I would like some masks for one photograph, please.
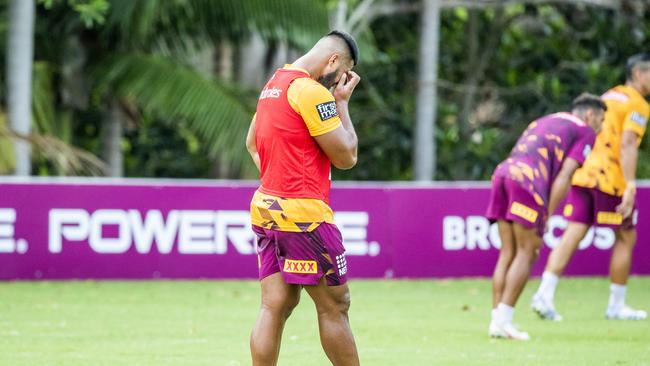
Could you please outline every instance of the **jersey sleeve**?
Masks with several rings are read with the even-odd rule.
[[[596,137],[595,132],[589,127],[585,127],[584,131],[571,147],[567,155],[568,158],[571,158],[578,162],[582,166],[591,152],[593,148]]]
[[[639,138],[639,143],[645,132],[647,125],[648,118],[650,113],[650,107],[647,105],[640,105],[640,103],[635,103],[626,115],[623,125],[623,131],[631,131],[637,134]]]
[[[324,86],[308,81],[303,81],[297,78],[289,89],[288,93],[288,97],[292,106],[302,117],[308,129],[311,136],[318,136],[333,131],[341,125],[341,121],[337,111],[336,104],[333,96]]]

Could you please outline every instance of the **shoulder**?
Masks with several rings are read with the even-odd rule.
[[[584,138],[591,139],[595,140],[595,139],[597,135],[595,131],[592,127],[588,126],[585,126],[581,128],[580,135],[584,137]]]
[[[544,117],[544,122],[552,126],[557,126],[560,121],[570,126],[575,129],[581,129],[586,127],[589,128],[589,126],[582,120],[576,116],[570,113],[566,112],[559,112]]]
[[[302,77],[294,80],[289,87],[289,92],[297,96],[298,97],[307,95],[307,96],[316,94],[317,95],[324,95],[331,96],[331,93],[321,84],[315,80],[308,77]]]
[[[322,104],[334,102],[334,98],[330,91],[316,81],[310,78],[299,78],[294,80],[288,91],[288,98],[292,104],[296,106],[297,110],[317,107]]]
[[[650,114],[650,105],[642,95],[636,90],[630,87],[626,86],[619,86],[612,89],[604,95],[609,95],[615,97],[622,93],[626,98],[620,97],[619,101],[625,103],[626,107],[631,111],[635,111],[644,115],[647,116]]]
[[[645,98],[644,99],[641,95],[637,95],[633,100],[632,106],[631,107],[637,110],[641,113],[643,113],[647,118],[649,114],[650,116],[650,105]]]

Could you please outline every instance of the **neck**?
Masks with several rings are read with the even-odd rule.
[[[641,95],[645,96],[646,94],[643,89],[641,85],[637,82],[633,80],[628,80],[625,85],[628,87],[633,89],[640,93]]]
[[[299,58],[293,62],[293,66],[301,68],[307,71],[312,79],[317,80],[320,76],[318,73],[318,63],[314,56],[308,53]]]
[[[572,111],[571,114],[573,114],[573,115],[586,123],[587,123],[586,116],[584,112],[582,111]]]

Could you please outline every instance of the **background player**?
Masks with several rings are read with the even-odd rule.
[[[602,133],[597,138],[593,152],[579,171],[575,175],[564,214],[569,223],[560,243],[550,254],[540,286],[532,301],[532,309],[545,319],[562,320],[561,316],[555,311],[554,296],[559,277],[591,225],[610,227],[617,233],[610,264],[610,294],[606,317],[610,319],[637,320],[647,318],[647,312],[628,307],[625,302],[626,289],[636,237],[635,182],[638,148],[645,131],[650,109],[644,97],[650,94],[650,54],[644,53],[631,57],[628,61],[626,71],[627,80],[625,85],[618,86],[606,92],[602,97],[608,107]]]
[[[486,216],[497,223],[502,244],[493,277],[493,308],[489,331],[491,337],[528,340],[530,335],[515,328],[513,324],[514,307],[528,279],[531,267],[537,257],[548,214],[553,212],[564,198],[570,186],[572,175],[589,154],[604,117],[605,104],[596,95],[584,94],[573,101],[572,113],[556,113],[541,118],[531,123],[518,140],[509,157],[497,166],[493,175],[490,201]]]
[[[302,286],[316,304],[321,342],[328,357],[334,365],[359,365],[358,355],[348,319],[350,296],[346,282],[347,266],[341,234],[333,223],[333,214],[328,204],[330,187],[330,164],[342,169],[349,169],[357,163],[357,138],[348,111],[348,101],[360,78],[350,69],[358,63],[359,52],[355,40],[346,33],[334,31],[323,38],[306,54],[293,63],[277,70],[260,94],[256,114],[251,124],[247,138],[247,147],[261,173],[261,184],[251,201],[251,218],[256,235],[262,298],[258,318],[251,335],[250,343],[253,365],[276,365],[285,321],[299,301]]]

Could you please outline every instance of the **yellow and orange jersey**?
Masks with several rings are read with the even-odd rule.
[[[287,64],[274,74],[260,94],[255,117],[255,132],[256,146],[260,157],[261,185],[251,203],[251,216],[254,225],[281,231],[312,231],[322,222],[332,223],[332,212],[328,205],[329,199],[331,162],[313,137],[333,131],[341,125],[333,95],[323,86],[311,78],[307,71]]]
[[[323,85],[307,76],[295,79],[288,89],[287,94],[287,98],[291,107],[300,115],[307,127],[311,136],[318,136],[332,131],[341,125],[341,121],[338,115],[334,98],[332,94]],[[285,69],[289,69],[302,70],[286,64]]]
[[[621,85],[607,91],[602,97],[608,108],[602,130],[597,137],[593,150],[582,167],[574,174],[573,181],[574,185],[590,188],[596,188],[605,193],[616,196],[622,196],[625,189],[626,184],[621,165],[621,143],[623,131],[632,131],[638,136],[637,143],[640,143],[645,132],[648,119],[650,115],[650,106],[640,93],[633,88]]]

